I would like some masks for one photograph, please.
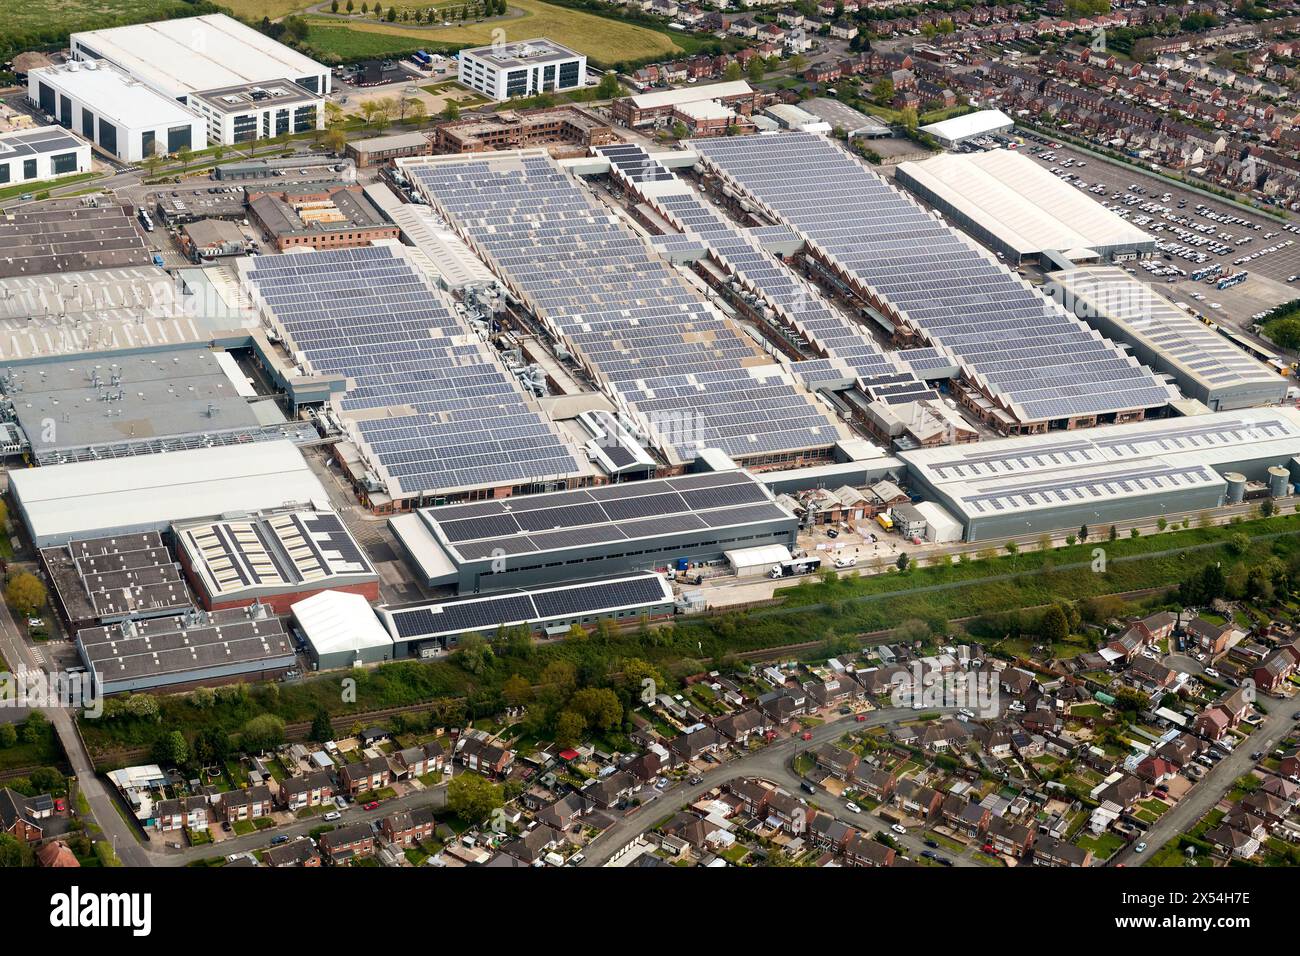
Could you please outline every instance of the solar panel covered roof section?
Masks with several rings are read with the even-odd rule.
[[[426,509],[420,514],[453,556],[469,561],[516,554],[558,551],[716,528],[792,520],[791,514],[773,500],[769,491],[745,471],[630,482],[625,484]]]
[[[640,238],[600,207],[544,154],[527,152],[493,157],[440,157],[403,162],[403,169],[506,282],[615,396],[621,398],[665,452],[683,462],[693,460],[701,448],[716,447],[734,456],[749,457],[831,447],[840,436],[837,424],[778,367],[758,351]],[[763,414],[739,417],[732,413],[736,407]]]
[[[882,352],[865,332],[829,306],[818,292],[760,246],[764,229],[744,229],[728,221],[705,203],[691,188],[637,147],[603,147],[597,150],[608,157],[634,190],[685,235],[704,243],[719,262],[781,317],[782,321],[812,348],[843,361],[861,378],[869,382],[885,376],[901,376],[911,379],[920,395],[930,394],[928,388],[891,357]],[[661,170],[663,174],[647,175],[645,166]],[[635,157],[628,159],[628,150],[636,150]],[[772,229],[789,232],[784,225]],[[673,188],[664,184],[674,180]]]
[[[248,281],[296,352],[302,352],[313,373],[346,375],[350,385],[338,405],[381,469],[394,496],[526,483],[581,474],[582,469],[571,446],[525,396],[484,345],[452,313],[445,300],[399,252],[385,245],[257,258],[246,271]]]
[[[1041,421],[1160,407],[1173,398],[1172,390],[1141,365],[1039,293],[991,257],[889,185],[833,142],[810,133],[788,133],[703,140],[691,144],[705,162],[733,185],[796,229],[819,254],[865,287],[936,346],[956,356],[970,378],[1022,422]]]
[[[560,586],[520,589],[487,596],[468,596],[416,607],[393,609],[384,612],[398,640],[424,640],[477,631],[488,633],[500,626],[512,626],[671,603],[674,594],[659,574],[643,572],[634,574],[601,578]]]

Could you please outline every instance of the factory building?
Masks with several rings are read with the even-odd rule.
[[[372,602],[379,598],[378,574],[338,515],[331,511],[292,510],[178,523],[171,529],[180,563],[205,610],[218,610],[261,602],[278,614],[289,614],[290,606],[324,590],[352,593]]]
[[[458,79],[461,84],[498,101],[521,97],[579,89],[584,85],[586,76],[586,57],[545,38],[535,38],[502,46],[497,44],[459,51],[458,57]]]
[[[64,544],[73,539],[165,530],[174,522],[213,515],[270,510],[290,506],[327,508],[329,497],[297,448],[287,440],[194,449],[166,453],[12,470],[8,477],[16,510],[37,549]]]
[[[35,129],[21,129],[0,134],[0,187],[33,184],[61,177],[90,171],[92,167],[90,144],[60,129],[42,127]]]
[[[156,531],[105,538],[75,540],[63,546],[43,549],[40,553],[41,564],[52,587],[58,612],[69,631],[100,624],[106,625],[128,619],[174,615],[192,608],[193,602],[179,568]]]
[[[170,100],[186,105],[204,118],[208,141],[229,145],[324,127],[324,96],[330,92],[330,73],[328,68],[224,14],[211,15],[123,26],[71,34],[69,41],[72,57],[81,62],[97,61],[117,68],[133,80]]]
[[[118,69],[94,60],[73,62],[32,71],[28,76],[28,99],[45,113],[63,126],[74,131],[123,162],[137,163],[151,156],[203,148],[207,143],[206,124],[194,110],[133,79]]]
[[[899,453],[908,470],[908,484],[922,499],[936,501],[962,524],[966,541],[999,541],[1046,531],[1105,528],[1114,523],[1166,515],[1187,515],[1241,499],[1248,481],[1269,482],[1271,494],[1288,494],[1288,485],[1300,478],[1300,409],[1269,407],[1095,428],[1066,435],[1048,434]]]
[[[82,629],[75,640],[82,661],[92,676],[97,693],[104,694],[166,689],[176,691],[198,686],[242,680],[270,680],[296,667],[297,656],[281,622],[263,606],[253,606],[208,614],[197,612]]]
[[[193,348],[113,356],[109,358],[70,358],[59,361],[8,367],[0,374],[0,418],[16,421],[28,440],[33,460],[44,465],[258,441],[315,437],[314,430],[301,423],[265,424],[211,351]]]
[[[558,492],[432,508],[390,519],[389,523],[419,579],[430,586],[454,586],[461,594],[582,579],[596,575],[723,561],[726,550],[770,544],[795,545],[798,520],[775,500],[765,486],[745,470],[639,481],[575,491]]]
[[[1042,290],[1109,339],[1128,344],[1144,365],[1172,376],[1182,394],[1218,411],[1278,404],[1286,398],[1289,383],[1270,368],[1250,357],[1232,342],[1156,292],[1152,287],[1117,267],[1089,267],[1052,273]]]
[[[561,637],[575,626],[590,628],[604,621],[627,623],[670,616],[676,611],[672,589],[661,575],[651,572],[603,577],[560,586],[523,588],[481,596],[466,596],[401,608],[380,608],[379,614],[397,647],[397,657],[431,657],[454,648],[467,635],[493,636],[499,628],[526,627],[535,637]]]
[[[945,153],[920,162],[899,163],[895,176],[896,181],[939,211],[944,217],[1010,263],[1039,259],[1046,250],[1056,252],[1071,260],[1124,261],[1153,254],[1155,239],[1021,153],[1000,149],[974,153]]]

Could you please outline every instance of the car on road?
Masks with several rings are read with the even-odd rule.
[[[921,857],[929,859],[938,859],[938,854],[932,850],[926,850],[921,852]]]
[[[288,842],[290,838],[287,834],[281,834],[274,837],[270,842],[270,846],[278,846]]]
[[[370,801],[363,806],[363,809],[368,810],[374,810],[379,807],[379,803],[376,801]]]
[[[936,855],[935,859],[941,866],[950,867],[954,865],[954,863],[952,859],[942,856]]]
[[[813,736],[811,732],[806,731],[801,734],[801,739],[805,741],[810,741]]]
[[[1214,668],[1210,667],[1206,667],[1204,670],[1204,674],[1209,677],[1214,678],[1218,678],[1220,675],[1218,671]]]
[[[801,788],[806,792],[810,794],[815,794],[816,790],[815,786],[805,780],[804,782],[801,782]]]
[[[856,722],[864,722],[867,720],[867,716],[864,714],[858,714],[854,717]]]
[[[697,774],[689,777],[687,782],[691,785],[697,785],[702,783],[702,776]]]
[[[1260,760],[1264,756],[1263,751],[1253,751],[1250,756],[1252,760],[1256,761]]]
[[[847,809],[854,813],[861,814],[863,811],[855,802],[851,801],[847,801],[845,805]]]
[[[937,849],[939,846],[938,842],[931,839],[924,840],[924,845],[933,849]]]
[[[323,815],[323,820],[327,822],[335,821],[341,819],[341,813],[337,811],[331,811]]]
[[[1144,852],[1147,848],[1147,843],[1144,841],[1142,841],[1137,843],[1134,847],[1134,851],[1136,854],[1140,854]]]
[[[907,832],[906,828],[900,824],[894,824],[890,827],[893,831],[899,834],[905,835]]]

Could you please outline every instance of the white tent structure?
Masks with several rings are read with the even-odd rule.
[[[306,638],[310,655],[319,670],[392,660],[394,654],[394,642],[363,596],[338,590],[324,590],[292,605],[291,609],[295,622]]]
[[[736,576],[743,576],[767,573],[774,565],[791,560],[790,550],[782,545],[771,544],[761,546],[725,551],[724,555]]]

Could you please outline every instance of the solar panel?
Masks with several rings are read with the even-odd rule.
[[[692,142],[706,166],[719,174],[724,182],[780,216],[826,259],[934,345],[957,358],[969,378],[1025,422],[1164,406],[1174,395],[1169,387],[1132,359],[868,169],[833,142],[812,134],[794,132],[772,135],[722,138]]]

